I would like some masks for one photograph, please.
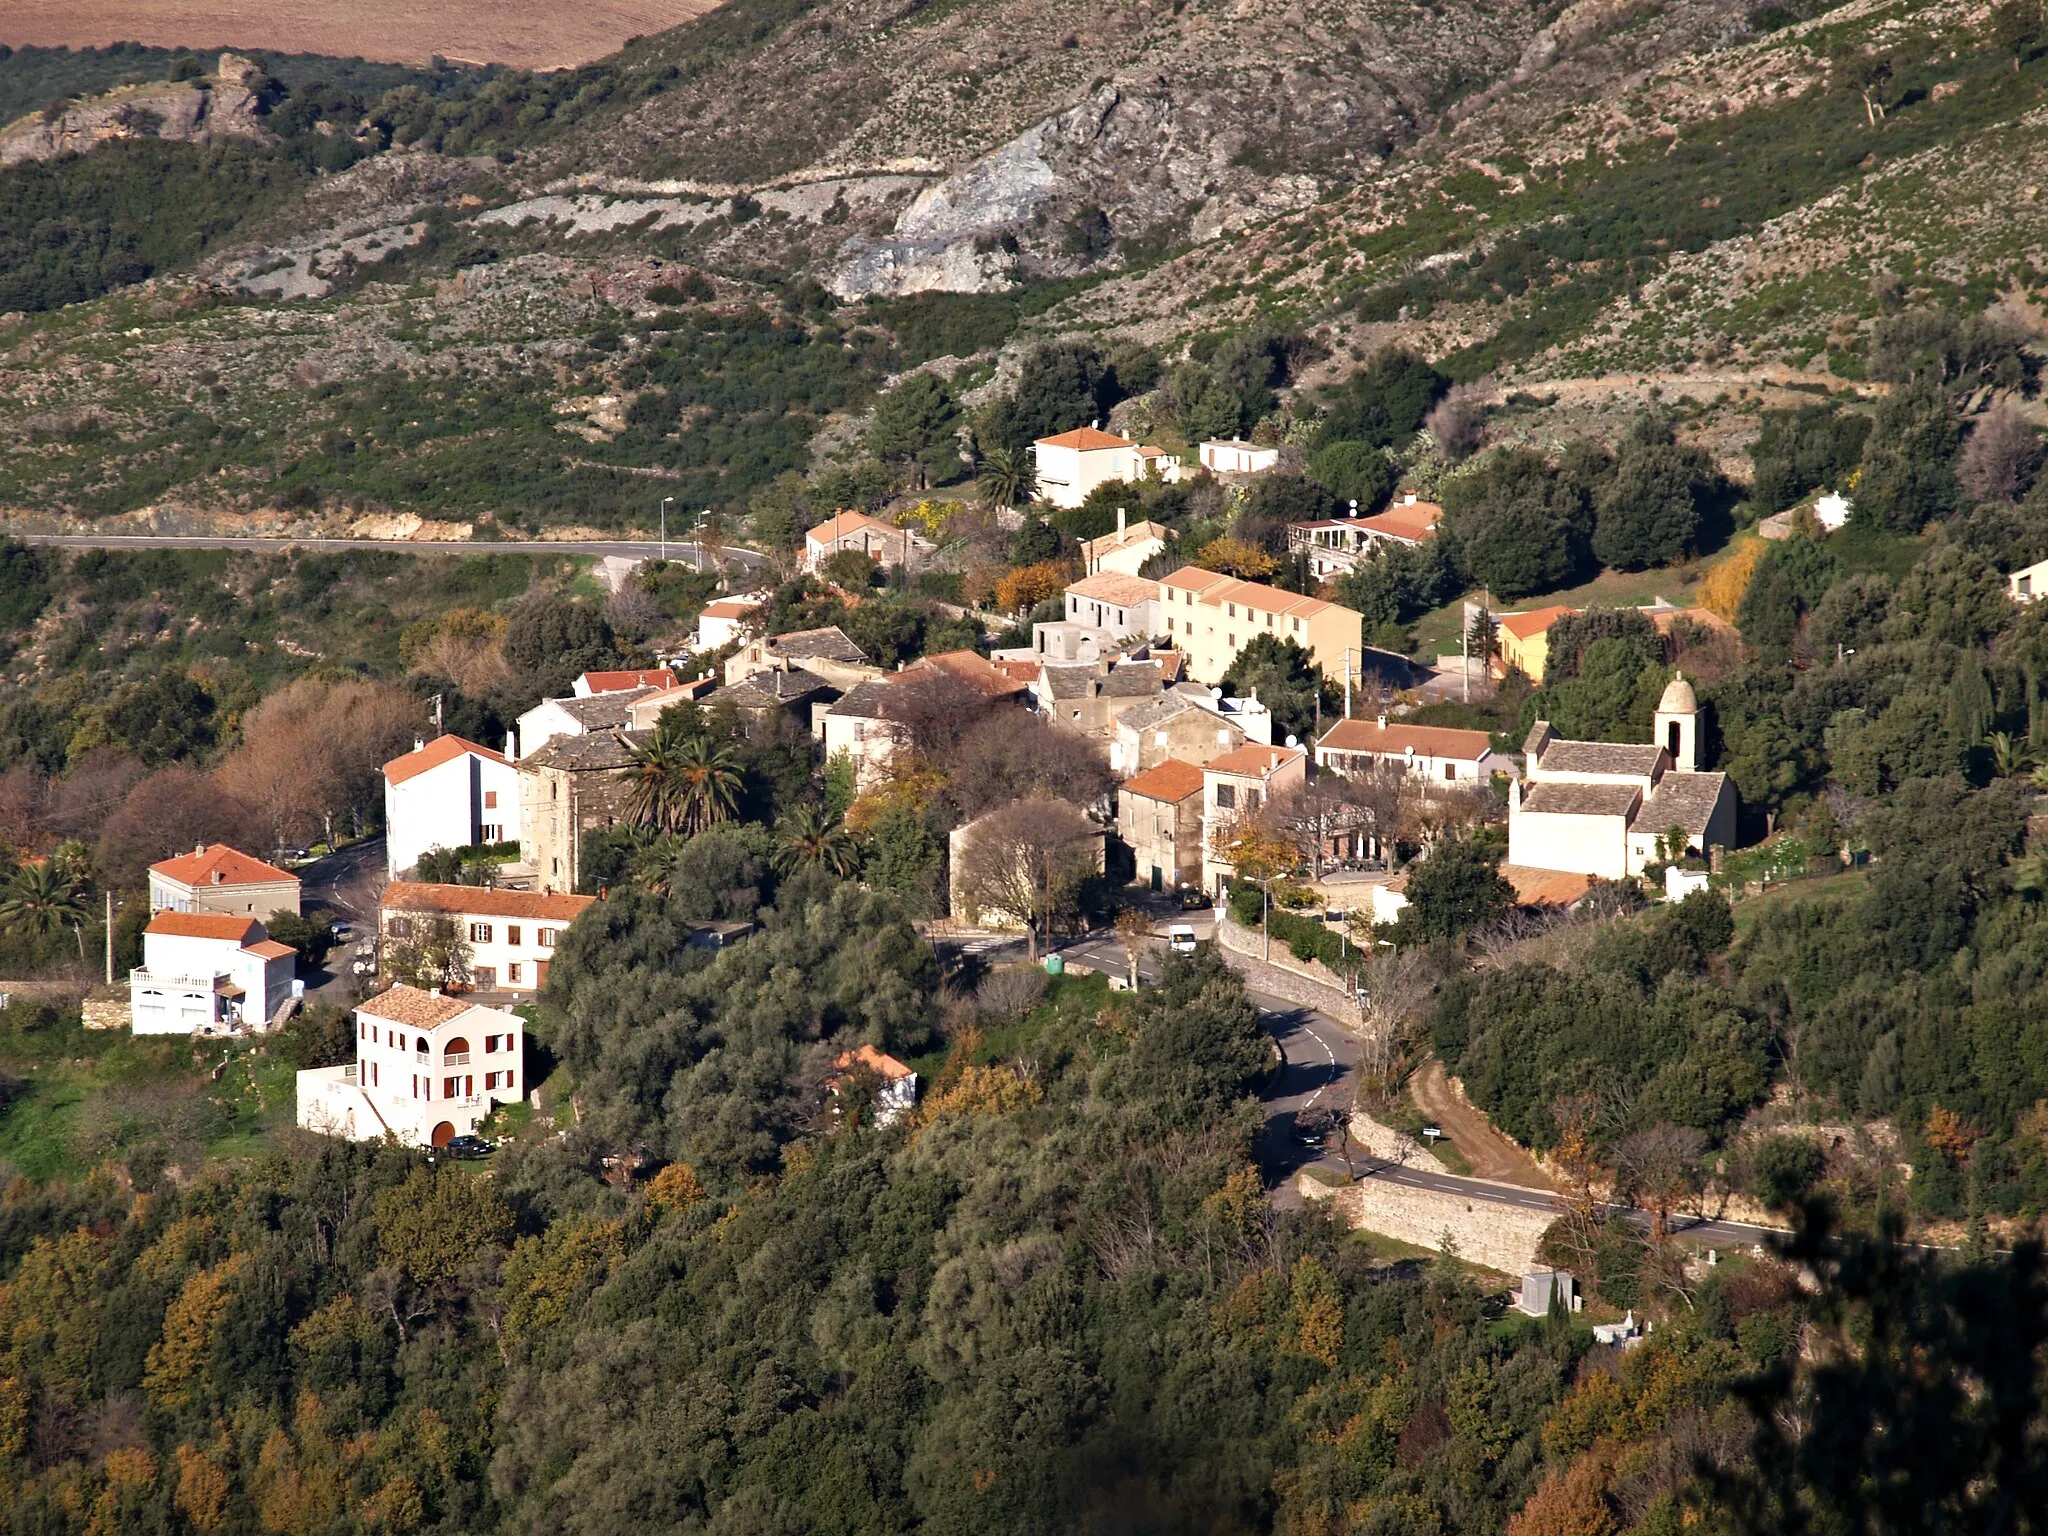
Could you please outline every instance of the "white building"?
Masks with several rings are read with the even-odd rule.
[[[440,915],[454,919],[471,950],[471,985],[477,993],[532,994],[545,985],[552,954],[561,934],[596,897],[429,883],[393,881],[386,885],[381,901],[380,926],[387,941],[412,939],[417,925]]]
[[[193,852],[151,865],[149,871],[150,911],[204,912],[267,918],[282,910],[299,916],[301,881],[295,875],[219,843],[195,847]]]
[[[1436,537],[1442,514],[1440,505],[1421,501],[1414,492],[1402,492],[1387,510],[1373,516],[1337,518],[1289,525],[1289,553],[1305,555],[1315,579],[1324,580],[1354,570],[1392,548],[1411,548]]]
[[[2007,578],[2009,594],[2012,600],[2019,603],[2028,603],[2048,594],[2048,558],[2012,572]]]
[[[899,528],[861,512],[844,511],[806,532],[804,568],[813,572],[837,553],[850,550],[863,554],[885,568],[915,563],[920,555],[930,552],[935,546],[908,528]]]
[[[1724,773],[1699,771],[1698,707],[1692,687],[1680,674],[1667,687],[1656,710],[1654,743],[1643,746],[1559,739],[1546,721],[1538,721],[1525,743],[1523,779],[1510,785],[1509,864],[1616,879],[1637,875],[1660,858],[1660,846],[1675,829],[1683,836],[1686,851],[1701,854],[1732,843],[1736,834],[1737,798]]]
[[[1135,483],[1151,477],[1170,483],[1180,479],[1181,460],[1163,450],[1090,427],[1039,439],[1033,446],[1036,485],[1041,499],[1061,508],[1077,508],[1097,486],[1111,482]]]
[[[504,755],[452,735],[444,735],[384,765],[388,874],[394,878],[417,865],[420,855],[436,849],[509,841],[518,838],[518,772]]]
[[[1066,622],[1108,632],[1115,638],[1131,635],[1149,637],[1161,631],[1161,613],[1158,582],[1113,572],[1101,572],[1071,584],[1065,591]]]
[[[1495,751],[1486,731],[1411,725],[1381,717],[1376,720],[1349,719],[1338,722],[1317,742],[1316,759],[1319,769],[1344,775],[1367,774],[1390,767],[1416,776],[1424,787],[1485,787],[1496,773],[1513,778],[1519,771],[1512,757]]]
[[[1257,474],[1272,470],[1278,463],[1279,451],[1278,447],[1265,447],[1241,440],[1210,440],[1202,443],[1198,449],[1201,466],[1217,474]]]
[[[390,1133],[406,1146],[444,1146],[459,1135],[472,1135],[496,1106],[524,1100],[523,1022],[516,1014],[400,984],[357,1007],[357,1061],[350,1064],[297,1073],[297,1124],[306,1129],[356,1140],[376,1140]]]
[[[295,977],[295,950],[269,938],[263,923],[249,916],[164,909],[155,914],[143,932],[143,965],[129,973],[132,1027],[134,1034],[177,1035],[260,1032],[268,1028],[285,1004],[300,992]]]
[[[746,594],[714,600],[700,611],[693,649],[700,653],[719,649],[742,636],[747,626],[764,604],[765,599],[757,594]]]
[[[1168,531],[1164,525],[1148,520],[1128,524],[1126,509],[1118,508],[1116,529],[1093,540],[1082,540],[1080,547],[1085,573],[1089,575],[1110,571],[1129,576],[1138,576],[1146,562],[1166,549]]]
[[[919,1080],[916,1072],[900,1061],[865,1043],[852,1051],[844,1052],[835,1060],[835,1074],[827,1084],[835,1094],[843,1094],[857,1087],[864,1075],[872,1074],[875,1125],[885,1128],[915,1108]]]

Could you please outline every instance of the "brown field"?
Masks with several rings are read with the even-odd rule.
[[[541,69],[577,65],[610,53],[631,37],[666,30],[714,9],[718,0],[440,0],[432,5],[413,0],[0,0],[0,44],[81,47],[125,40],[170,47],[261,49],[423,64],[432,56]]]

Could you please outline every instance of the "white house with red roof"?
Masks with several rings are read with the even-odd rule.
[[[438,849],[518,839],[519,773],[505,755],[451,734],[442,736],[384,765],[388,873],[394,878],[417,865],[420,855]]]
[[[280,910],[299,915],[301,883],[297,875],[240,852],[224,844],[197,845],[192,852],[153,864],[148,871],[150,911],[202,912],[267,918]]]
[[[131,1031],[139,1035],[204,1035],[264,1031],[301,989],[295,978],[295,950],[270,938],[263,923],[250,916],[208,912],[181,912],[166,908],[155,913],[143,933],[143,965],[130,972]]]
[[[1149,637],[1160,631],[1161,615],[1159,582],[1105,570],[1085,577],[1065,588],[1066,622],[1105,631],[1113,638],[1135,635]]]
[[[519,1015],[401,983],[356,1008],[357,1058],[352,1063],[297,1073],[297,1123],[305,1129],[360,1141],[394,1135],[404,1146],[441,1147],[458,1136],[473,1135],[495,1107],[524,1100],[523,1022]]]
[[[699,653],[719,649],[742,637],[746,627],[759,612],[766,600],[761,594],[742,594],[715,600],[700,610],[693,649]]]
[[[1513,756],[1494,750],[1491,737],[1486,731],[1408,724],[1382,715],[1376,719],[1345,719],[1330,728],[1316,744],[1317,768],[1347,776],[1363,776],[1390,769],[1416,776],[1424,790],[1488,785],[1495,774],[1516,778],[1520,769]]]
[[[836,1058],[833,1076],[828,1079],[828,1087],[837,1097],[872,1087],[875,1125],[885,1128],[915,1108],[919,1080],[917,1073],[901,1061],[866,1043],[843,1053]]]
[[[675,673],[666,666],[648,669],[587,671],[572,682],[572,695],[581,698],[632,691],[652,687],[662,688],[673,686],[678,680]]]
[[[1289,552],[1307,557],[1312,576],[1321,581],[1351,571],[1393,548],[1411,548],[1435,538],[1443,512],[1439,505],[1421,501],[1414,492],[1402,492],[1388,509],[1373,516],[1329,519],[1289,525]]]
[[[1180,478],[1181,459],[1161,449],[1088,426],[1035,441],[1033,448],[1037,492],[1042,499],[1062,508],[1077,508],[1098,485],[1116,481],[1134,483],[1150,478],[1172,483]]]

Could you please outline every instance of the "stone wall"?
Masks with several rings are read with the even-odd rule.
[[[1216,921],[1216,940],[1228,963],[1246,977],[1248,983],[1285,1000],[1325,1013],[1348,1027],[1356,1022],[1356,1011],[1341,978],[1319,961],[1298,962],[1284,944],[1274,944],[1272,960],[1259,958],[1265,946],[1262,934],[1242,927],[1224,917]]]
[[[1360,1111],[1354,1111],[1350,1124],[1350,1138],[1372,1157],[1384,1162],[1432,1173],[1450,1173],[1449,1169],[1430,1151],[1412,1137]]]
[[[1447,1235],[1460,1258],[1516,1277],[1536,1267],[1536,1250],[1542,1236],[1556,1218],[1554,1213],[1370,1179],[1335,1190],[1303,1174],[1297,1178],[1297,1188],[1306,1200],[1332,1200],[1340,1219],[1349,1227],[1362,1228],[1421,1247],[1440,1250]]]

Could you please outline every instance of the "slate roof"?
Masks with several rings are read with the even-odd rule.
[[[1688,773],[1666,773],[1645,800],[1636,820],[1638,828],[1660,834],[1675,826],[1696,837],[1704,834],[1726,781],[1726,775],[1720,772]]]
[[[728,703],[742,709],[788,707],[823,692],[837,691],[824,679],[798,666],[785,671],[767,670],[751,675],[739,683],[718,690],[706,701],[711,704]]]
[[[1642,792],[1634,785],[1614,784],[1546,783],[1536,784],[1523,795],[1522,806],[1523,813],[1610,816],[1629,817]]]
[[[1647,777],[1656,774],[1664,750],[1653,744],[1635,744],[1590,742],[1556,739],[1541,749],[1537,765],[1543,774],[1565,773]]]
[[[631,765],[634,760],[632,746],[652,733],[617,730],[600,730],[585,735],[559,737],[521,761],[521,769],[551,768],[574,772],[620,769]]]
[[[822,659],[864,664],[867,660],[865,653],[836,625],[771,636],[764,642],[768,651],[792,659]]]
[[[550,701],[558,706],[588,732],[629,727],[631,720],[631,704],[659,690],[649,686],[637,686],[629,690],[612,692],[583,697],[565,697]]]

